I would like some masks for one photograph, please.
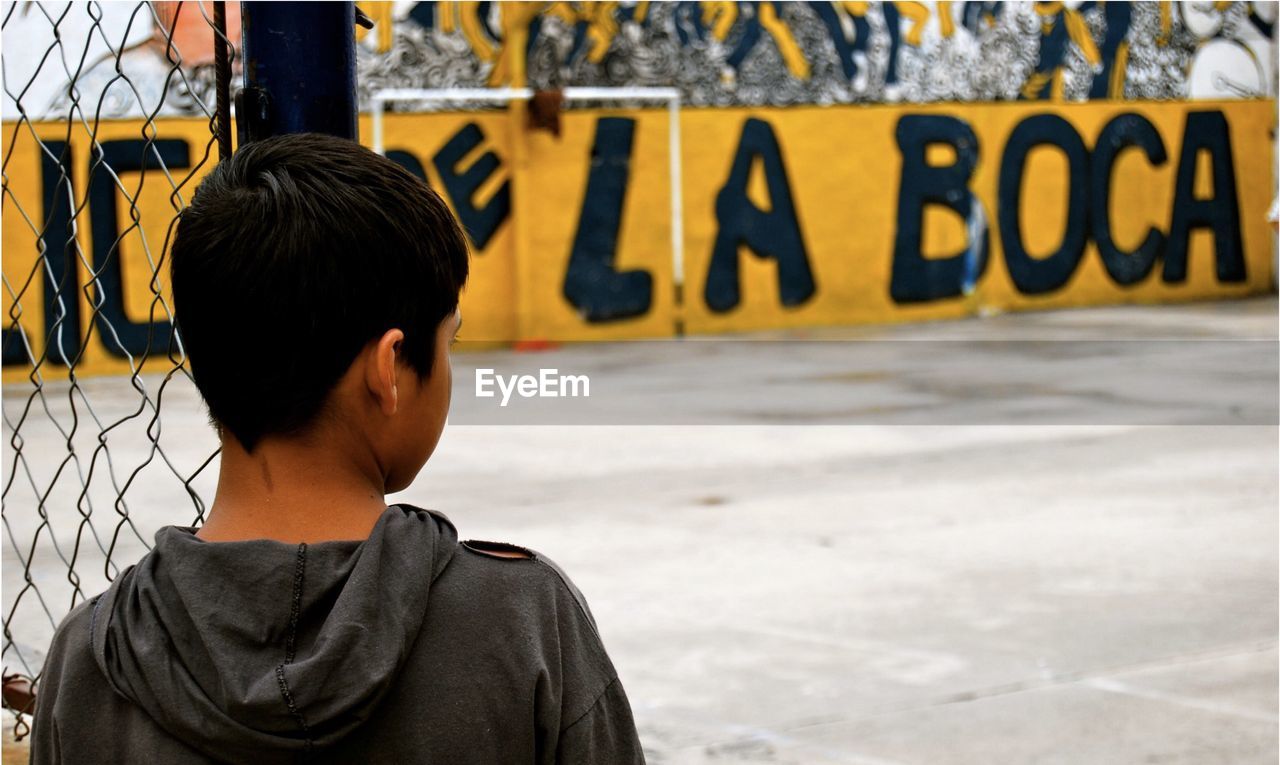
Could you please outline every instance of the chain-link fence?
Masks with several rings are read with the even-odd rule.
[[[166,256],[177,218],[201,177],[217,160],[215,77],[221,38],[233,62],[239,39],[238,3],[222,9],[209,2],[94,3],[7,2],[3,7],[3,359],[4,367],[3,602],[4,705],[16,714],[16,735],[27,731],[22,715],[36,691],[49,638],[67,612],[99,591],[149,547],[154,530],[162,524],[202,520],[217,444],[211,431],[189,413],[176,429],[163,413],[177,407],[188,413],[200,407],[173,324]],[[231,33],[220,33],[214,16],[228,11]]]

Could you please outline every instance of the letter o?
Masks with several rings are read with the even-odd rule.
[[[1005,147],[999,174],[998,197],[998,222],[1007,269],[1017,289],[1024,294],[1043,294],[1063,287],[1075,271],[1083,254],[1087,236],[1089,153],[1078,133],[1064,118],[1053,114],[1041,114],[1027,118],[1016,126]],[[1020,213],[1021,186],[1027,158],[1031,150],[1042,145],[1053,145],[1067,156],[1069,182],[1067,220],[1063,238],[1057,250],[1046,258],[1034,258],[1027,253],[1023,240]]]

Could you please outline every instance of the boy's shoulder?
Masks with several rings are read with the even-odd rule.
[[[92,642],[94,623],[98,615],[99,603],[108,591],[104,591],[84,600],[71,609],[56,628],[50,647],[47,659],[84,658],[91,658],[90,649]]]
[[[136,563],[123,569],[106,589],[83,600],[71,609],[56,628],[46,656],[38,688],[59,684],[77,685],[86,681],[97,686],[99,680],[105,683],[106,679],[102,656],[105,637],[105,628],[121,588],[127,586],[138,568]]]
[[[36,685],[37,698],[47,707],[58,695],[59,686],[65,686],[74,690],[77,697],[86,698],[93,696],[98,689],[107,690],[108,686],[93,652],[93,632],[104,592],[89,598],[76,605],[63,619],[56,628],[45,659],[40,679]]]
[[[513,607],[520,611],[537,610],[545,615],[548,610],[579,616],[585,620],[593,633],[596,629],[595,621],[583,594],[565,571],[553,560],[534,549],[507,542],[468,539],[459,541],[457,551],[450,567],[460,569],[456,581],[473,591],[476,601],[490,606]]]
[[[550,673],[564,698],[557,702],[567,720],[577,720],[594,706],[618,676],[605,648],[593,616],[581,591],[558,564],[535,550],[510,543],[470,539],[458,542],[453,559],[432,588],[437,610],[429,610],[426,629],[428,653],[447,645],[469,655],[504,656],[509,665],[526,667],[523,678],[538,677]]]

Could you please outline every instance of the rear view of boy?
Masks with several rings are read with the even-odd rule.
[[[58,628],[38,688],[32,750],[34,763],[607,763],[644,762],[629,706],[582,596],[554,564],[514,545],[459,542],[452,523],[439,514],[402,505],[386,507],[384,495],[406,488],[430,456],[443,429],[451,388],[449,348],[460,323],[457,300],[468,274],[467,247],[457,223],[435,192],[396,165],[347,140],[298,134],[248,144],[209,174],[181,218],[172,250],[172,284],[180,332],[193,374],[223,443],[217,494],[201,529],[164,528],[153,550],[102,594],[76,608]]]

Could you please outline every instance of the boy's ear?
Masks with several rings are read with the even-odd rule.
[[[383,414],[390,416],[396,414],[398,401],[397,388],[397,364],[401,352],[404,334],[400,329],[390,329],[377,339],[366,365],[366,385],[378,403]]]

